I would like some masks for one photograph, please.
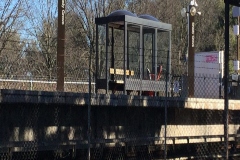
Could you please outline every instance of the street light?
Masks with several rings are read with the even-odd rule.
[[[196,1],[197,0],[191,0],[190,4],[189,5],[187,11],[184,7],[181,11],[181,15],[184,17],[187,16],[188,18],[188,43],[187,64],[188,85],[188,96],[190,97],[194,97],[194,63],[195,45],[195,27],[194,18],[197,14],[200,15],[201,15],[201,12],[197,12],[197,10],[196,8],[198,5]]]

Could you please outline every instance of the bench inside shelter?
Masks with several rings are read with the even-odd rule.
[[[115,93],[115,91],[123,91],[124,89],[124,78],[123,80],[124,75],[128,76],[126,77],[132,76],[134,75],[134,71],[132,70],[127,70],[119,69],[111,68],[110,67],[109,72],[111,76],[111,78],[109,82],[109,89],[112,90],[112,93]],[[125,70],[125,73],[124,72]]]

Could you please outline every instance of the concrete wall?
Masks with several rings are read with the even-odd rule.
[[[53,104],[28,104],[26,103],[12,104],[5,103],[0,105],[0,149],[17,146],[16,150],[21,150],[28,145],[28,148],[35,147],[40,150],[52,149],[58,146],[76,145],[79,148],[86,148],[88,143],[87,141],[88,117],[88,106]],[[124,145],[129,144],[133,145],[146,144],[163,144],[164,140],[165,126],[165,115],[164,108],[146,107],[125,107],[95,106],[91,106],[91,132],[92,144],[96,145],[100,144],[111,145],[119,144]],[[207,136],[212,135],[223,135],[223,111],[219,110],[204,110],[177,108],[169,108],[167,112],[167,137]],[[240,111],[230,111],[230,117],[229,134],[234,134],[239,132],[240,119],[238,119]],[[186,139],[175,143],[187,143]],[[173,143],[172,139],[169,139],[168,143]],[[198,140],[190,142],[195,144]],[[214,141],[221,141],[220,137],[218,139]]]

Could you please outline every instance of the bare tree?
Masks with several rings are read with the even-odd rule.
[[[21,73],[19,65],[21,64],[22,50],[23,45],[20,38],[22,35],[21,36],[21,31],[23,24],[23,18],[26,12],[24,10],[22,6],[22,2],[21,0],[17,1],[13,0],[5,0],[0,2],[0,60],[1,64],[0,65],[0,72],[2,75],[6,75],[11,76],[9,75]]]
[[[79,26],[82,30],[82,38],[86,40],[86,48],[81,47],[86,51],[81,50],[82,52],[80,53],[82,57],[89,58],[90,54],[91,53],[95,53],[95,34],[96,30],[95,23],[95,18],[97,17],[101,17],[109,15],[113,11],[118,9],[122,9],[126,8],[126,4],[125,0],[91,0],[93,1],[85,0],[80,1],[74,0],[70,2],[69,3],[69,10],[70,10],[76,14],[76,20]],[[88,68],[88,62],[90,61],[85,61],[84,67]],[[94,68],[93,66],[89,69],[93,72],[94,72]]]
[[[87,77],[87,73],[88,72],[84,71],[88,69],[88,60],[89,56],[88,55],[89,51],[88,42],[85,31],[82,27],[81,22],[77,14],[71,11],[68,11],[66,15],[66,38],[65,67],[65,76],[66,78],[75,79],[82,79]]]
[[[31,50],[31,52],[26,52],[28,58],[34,56],[39,58],[37,59],[31,58],[31,63],[34,59],[34,65],[25,70],[33,72],[31,73],[35,76],[47,77],[47,79],[53,79],[56,75],[56,66],[57,44],[57,2],[48,0],[44,0],[28,1],[26,0],[26,3],[29,8],[29,11],[27,17],[27,21],[26,30],[29,36],[28,48],[27,51]],[[34,52],[32,52],[34,45],[37,45],[34,50]],[[30,44],[34,40],[34,44]]]
[[[82,1],[73,0],[71,1],[66,1],[66,30],[65,75],[67,77],[83,78],[87,76],[82,73],[83,70],[88,69],[90,53],[94,56],[95,50],[95,18],[106,16],[115,10],[124,9],[131,11],[137,15],[144,14],[150,14],[163,22],[172,24],[172,57],[176,62],[172,64],[178,64],[181,56],[185,55],[187,52],[188,42],[187,19],[182,17],[180,13],[181,9],[188,6],[191,0],[179,0],[181,1],[171,0],[162,1],[156,0],[102,0],[80,0]],[[26,70],[34,70],[35,74],[42,76],[48,76],[50,79],[56,76],[56,55],[57,7],[57,1],[43,0],[32,1],[24,0],[29,10],[27,17],[28,19],[25,32],[29,35],[26,39],[29,49],[36,54],[37,59],[33,59],[35,63]],[[210,1],[198,1],[198,10],[202,12],[202,15],[195,18],[196,32],[195,48],[196,52],[206,50],[219,50],[223,48],[224,44],[223,31],[224,29],[221,24],[224,15],[222,5],[224,1],[215,0]],[[94,72],[94,62],[90,69]],[[34,44],[29,44],[34,42]]]

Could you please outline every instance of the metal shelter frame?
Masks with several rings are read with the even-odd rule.
[[[167,38],[168,42],[168,62],[166,62],[166,69],[169,73],[171,69],[171,34],[172,26],[173,25],[161,22],[154,17],[146,14],[138,16],[128,11],[124,10],[116,10],[106,17],[95,18],[96,28],[96,72],[95,76],[96,88],[96,93],[100,89],[105,89],[107,95],[109,90],[123,91],[123,94],[128,94],[132,91],[138,91],[141,96],[144,91],[150,91],[155,93],[155,96],[157,91],[165,89],[165,82],[157,79],[160,67],[157,63],[158,51],[158,33],[162,32],[169,33]],[[152,35],[152,61],[151,59],[152,64],[151,68],[153,72],[152,79],[145,79],[144,76],[145,65],[144,58],[144,34],[148,33]],[[139,65],[137,70],[132,70],[129,66],[129,46],[129,32],[134,32],[139,34],[138,41],[138,51]],[[122,55],[123,66],[119,69],[116,68],[115,65],[116,58],[114,57],[116,53],[116,49],[114,47],[114,41],[113,35],[115,30],[119,30],[123,32],[123,57]],[[106,53],[104,57],[105,61],[104,71],[105,70],[103,78],[100,76],[101,72],[100,67],[101,63],[100,62],[102,55],[100,58],[100,51],[99,47],[100,43],[99,36],[105,33],[105,42],[103,51]],[[123,77],[121,81],[116,81],[114,76],[119,73]],[[139,71],[139,78],[133,78],[130,76]],[[103,33],[99,31],[99,26],[104,26],[104,31]],[[112,36],[112,39],[108,38]]]

